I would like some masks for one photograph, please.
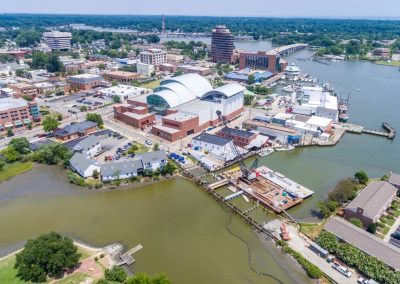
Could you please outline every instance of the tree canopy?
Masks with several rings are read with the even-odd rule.
[[[100,114],[94,113],[87,113],[86,116],[86,120],[91,121],[97,123],[98,126],[100,127],[104,125],[103,119],[102,118]]]
[[[17,276],[24,281],[41,282],[46,281],[47,277],[56,277],[62,274],[67,269],[71,269],[77,265],[80,257],[80,255],[77,251],[77,247],[75,246],[70,238],[64,237],[55,232],[50,232],[52,233],[44,234],[35,239],[28,241],[21,252],[16,255],[16,262],[15,267],[18,271]]]
[[[45,132],[49,132],[53,131],[58,128],[58,127],[60,123],[57,117],[58,116],[53,115],[49,115],[45,117],[42,122],[43,128],[43,129]]]
[[[26,154],[30,152],[30,146],[29,142],[26,137],[22,137],[20,138],[15,138],[10,141],[9,145],[13,147],[14,147],[15,150],[21,154]]]

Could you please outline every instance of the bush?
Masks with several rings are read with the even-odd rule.
[[[367,175],[364,171],[360,171],[356,172],[356,173],[354,177],[356,178],[358,182],[362,184],[366,184],[369,180],[369,179]]]
[[[332,253],[336,251],[339,245],[339,243],[336,237],[336,236],[329,232],[325,231],[324,231],[317,237],[316,242],[316,243],[328,251],[328,252]]]
[[[127,276],[127,274],[123,268],[118,266],[115,266],[111,269],[106,269],[105,272],[105,279],[109,281],[114,281],[122,283],[126,280]]]
[[[377,229],[377,225],[376,223],[372,223],[368,226],[367,231],[370,232],[371,234],[375,234]]]

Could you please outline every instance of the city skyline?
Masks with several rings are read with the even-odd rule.
[[[230,1],[226,0],[213,1],[209,0],[205,0],[201,2],[172,0],[167,1],[157,0],[152,0],[138,3],[134,1],[128,3],[126,0],[115,0],[111,6],[109,1],[102,0],[98,1],[88,0],[84,1],[72,0],[65,2],[57,2],[49,0],[44,0],[40,1],[41,5],[37,5],[36,1],[23,0],[3,2],[0,12],[5,13],[38,13],[61,14],[98,14],[121,15],[156,15],[160,14],[169,15],[210,16],[232,16],[237,17],[241,16],[258,17],[285,17],[324,18],[368,18],[391,19],[399,19],[400,2],[395,0],[383,0],[378,10],[374,1],[368,0],[364,1],[360,0],[339,0],[334,2],[307,0],[301,1],[285,0],[278,3],[272,1],[254,0],[252,5],[242,2],[236,3],[233,6]],[[347,9],[343,7],[357,7],[357,9]]]

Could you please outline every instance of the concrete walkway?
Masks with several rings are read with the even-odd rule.
[[[343,284],[353,284],[357,283],[358,276],[353,270],[349,269],[352,273],[352,277],[348,278],[332,268],[331,264],[308,248],[310,240],[305,236],[300,237],[300,232],[294,227],[291,225],[288,226],[290,233],[290,237],[292,238],[288,243],[290,247],[300,253],[309,261],[318,267],[327,275],[331,278],[338,283]]]
[[[386,235],[383,240],[386,242],[389,242],[390,238],[390,235],[396,231],[396,230],[400,225],[400,218],[399,216],[393,225],[392,225],[390,229]]]

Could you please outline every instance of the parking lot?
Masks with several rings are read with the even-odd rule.
[[[136,142],[132,141],[125,137],[121,138],[113,137],[107,137],[101,141],[103,148],[108,149],[95,158],[99,163],[105,163],[113,161],[126,161],[134,159],[136,155],[144,152],[148,152],[149,148],[143,145]],[[137,150],[134,151],[134,153],[128,153],[128,151],[133,145],[137,145]]]

